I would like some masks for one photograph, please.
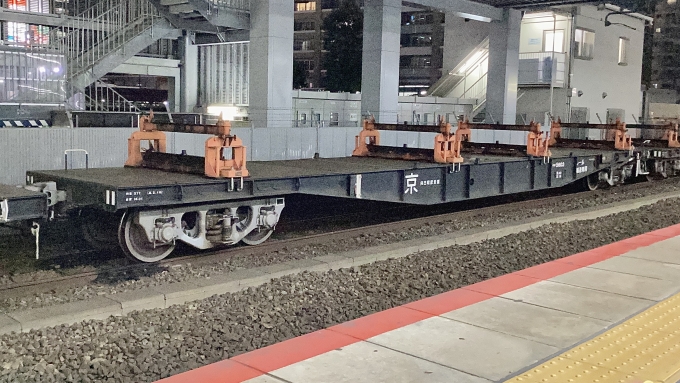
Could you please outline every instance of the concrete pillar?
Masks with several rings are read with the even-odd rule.
[[[443,74],[448,73],[461,63],[463,59],[487,37],[489,33],[489,23],[475,20],[467,19],[458,16],[452,12],[446,13],[444,37],[443,66]]]
[[[180,73],[180,80],[176,87],[179,87],[179,99],[175,98],[179,103],[179,110],[184,113],[192,113],[198,102],[198,70],[198,47],[192,43],[191,36],[186,34],[179,38],[179,50],[181,60]]]
[[[400,45],[401,21],[401,0],[365,0],[364,6],[363,52],[362,77],[362,99],[361,104],[362,114],[372,113],[378,122],[387,123],[397,123],[399,80]]]
[[[486,113],[487,121],[499,122],[503,124],[515,124],[516,120],[517,94],[521,16],[521,12],[516,10],[504,10],[503,21],[492,21],[489,26],[489,59],[487,80]]]
[[[294,0],[259,0],[251,2],[251,23],[249,53],[249,116],[255,127],[292,127],[292,100]]]

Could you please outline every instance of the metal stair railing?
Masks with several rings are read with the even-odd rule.
[[[85,94],[92,104],[88,106],[87,110],[94,111],[125,112],[140,112],[140,109],[132,102],[128,100],[109,85],[104,83],[96,82],[85,89]]]
[[[152,28],[155,22],[161,18],[160,13],[146,0],[127,0],[118,3],[95,18],[78,17],[58,29],[62,31],[62,36],[51,44],[54,49],[64,54],[67,60],[67,78],[71,79],[93,67],[109,54],[123,47],[135,37]],[[90,10],[93,14],[98,12],[99,8],[95,6]]]
[[[140,112],[140,109],[132,102],[128,100],[109,85],[103,83],[95,82],[84,90],[81,90],[71,85],[67,85],[67,89],[63,92],[70,95],[66,103],[71,109],[76,110],[119,112]]]
[[[428,95],[442,97],[447,97],[456,90],[469,74],[471,68],[477,67],[482,61],[488,57],[489,38],[487,37],[474,49],[452,70],[441,78],[433,85],[428,90]],[[472,62],[468,62],[471,60],[476,56],[474,55],[480,55]],[[467,65],[467,69],[463,67]]]
[[[241,11],[250,11],[250,0],[206,0],[210,5],[214,7],[224,8],[228,8]]]

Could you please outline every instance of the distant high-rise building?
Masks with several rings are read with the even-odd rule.
[[[404,7],[402,14],[400,70],[400,94],[417,94],[426,90],[440,78],[443,59],[444,27],[444,13],[420,8]],[[323,67],[324,53],[323,45],[324,41],[323,20],[332,10],[340,6],[342,0],[296,0],[295,4],[294,45],[294,60],[308,71],[306,84],[307,88],[325,88],[326,69]],[[362,7],[364,0],[356,0]]]
[[[445,16],[443,12],[404,7],[402,14],[401,41],[400,68],[400,95],[421,94],[441,78],[443,63],[444,29]]]
[[[661,89],[672,89],[680,92],[680,8],[676,0],[663,0],[656,4],[654,19],[653,56],[652,71],[652,86]]]

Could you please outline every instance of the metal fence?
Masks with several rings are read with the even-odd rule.
[[[565,85],[566,58],[566,53],[554,52],[537,52],[535,53],[520,53],[519,58],[519,64],[518,79],[519,85],[552,85],[557,87],[561,87]]]
[[[249,105],[249,52],[249,42],[236,43],[199,46],[199,66],[201,75],[199,81],[199,102],[204,105],[218,104],[227,105]]]

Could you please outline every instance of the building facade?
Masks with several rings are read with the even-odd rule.
[[[652,87],[660,89],[671,89],[676,91],[680,91],[680,54],[680,7],[676,0],[662,0],[657,3],[654,18],[654,22],[652,76]]]
[[[619,8],[611,6],[580,5],[525,13],[521,21],[518,64],[517,91],[517,123],[524,124],[532,120],[547,124],[551,117],[573,122],[607,123],[619,118],[628,123],[637,123],[641,114],[642,100],[641,84],[643,44],[645,24],[651,22],[651,18],[636,14],[621,15],[617,14],[608,15]],[[488,55],[488,42],[483,41],[473,48],[458,49],[458,59],[447,64],[451,70],[429,90],[430,95],[479,100],[470,117],[489,122],[497,122],[497,117],[485,113],[486,79],[489,64]],[[457,21],[450,16],[446,22],[453,25],[450,34],[476,35],[477,41],[486,36],[482,25]],[[604,21],[606,17],[612,24],[606,27]]]
[[[603,21],[611,12],[618,11],[616,7],[599,8],[592,5],[581,5],[574,8],[563,8],[547,13],[526,14],[522,23],[520,50],[520,64],[518,112],[520,120],[546,121],[550,116],[571,122],[608,123],[618,118],[627,123],[637,123],[641,115],[642,101],[642,61],[645,24],[651,22],[651,18],[637,14],[625,15],[610,15],[608,19],[612,24],[606,27]]]
[[[440,78],[442,73],[444,42],[444,27],[445,17],[444,13],[428,9],[404,6],[402,11],[400,73],[400,95],[418,95],[425,91]],[[324,89],[326,72],[323,65],[324,55],[324,43],[323,20],[331,12],[340,6],[342,0],[296,0],[295,4],[294,47],[294,60],[307,71],[306,88],[315,89]],[[359,5],[363,7],[363,0],[355,0]]]

